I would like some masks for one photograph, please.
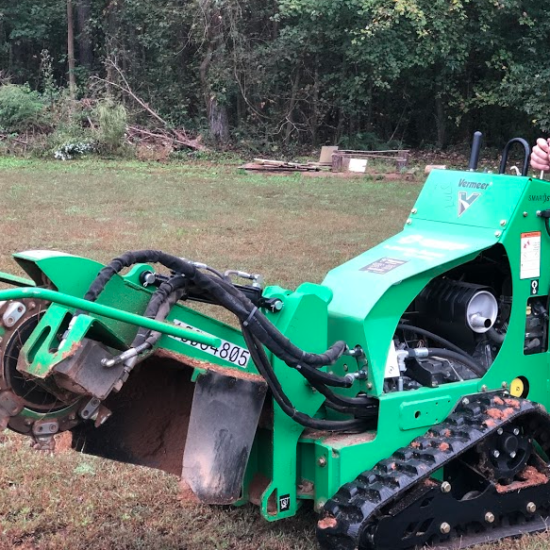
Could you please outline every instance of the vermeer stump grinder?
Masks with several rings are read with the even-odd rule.
[[[204,504],[256,504],[268,521],[291,517],[309,499],[320,515],[316,531],[320,547],[327,550],[397,550],[429,545],[442,548],[457,548],[544,529],[550,516],[550,375],[548,344],[550,272],[550,184],[527,176],[529,145],[517,137],[504,150],[499,174],[476,172],[480,135],[476,135],[468,171],[432,171],[401,233],[329,272],[322,284],[304,283],[294,291],[275,286],[264,287],[260,276],[239,271],[220,272],[212,267],[154,250],[127,252],[105,266],[86,258],[46,251],[30,251],[13,255],[29,279],[2,273],[0,279],[14,288],[1,291],[0,425],[31,437],[36,448],[50,450],[55,434],[71,430],[73,447],[85,453],[164,470],[181,477],[188,491]],[[216,305],[236,315],[240,330],[191,308],[195,302]],[[509,149],[517,141],[526,148],[522,176],[504,175]]]

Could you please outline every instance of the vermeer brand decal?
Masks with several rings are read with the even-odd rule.
[[[491,184],[492,183],[483,183],[471,181],[468,181],[464,179],[460,179],[458,185],[458,187],[484,190],[488,188]]]
[[[458,194],[458,218],[481,196],[481,193],[472,193],[469,195],[464,191],[460,191]]]
[[[286,511],[290,509],[290,495],[284,495],[279,498],[280,511]]]

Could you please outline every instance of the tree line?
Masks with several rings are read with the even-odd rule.
[[[550,21],[543,3],[525,0],[77,0],[0,0],[0,83],[27,84],[31,90],[43,95],[54,87],[65,88],[78,100],[98,99],[107,95],[125,103],[131,109],[137,106],[134,99],[121,91],[121,77],[134,94],[170,125],[206,135],[220,146],[236,145],[259,150],[338,144],[348,148],[374,148],[382,146],[443,147],[466,141],[474,130],[482,130],[494,145],[521,133],[529,138],[550,128]]]

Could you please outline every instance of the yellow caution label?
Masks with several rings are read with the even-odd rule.
[[[525,388],[524,383],[520,378],[516,378],[511,382],[510,389],[510,394],[515,397],[520,397],[523,395]]]

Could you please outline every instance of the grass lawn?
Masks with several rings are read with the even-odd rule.
[[[222,268],[234,268],[264,273],[267,283],[293,288],[305,281],[321,282],[326,271],[376,244],[400,229],[421,187],[422,182],[393,182],[298,175],[268,177],[241,173],[235,166],[201,163],[162,165],[93,161],[61,163],[0,159],[0,270],[18,273],[10,254],[27,249],[55,249],[107,261],[127,249],[157,248]],[[0,438],[0,549],[52,549],[259,550],[316,550],[314,533],[315,515],[306,508],[295,519],[267,524],[252,505],[237,509],[200,506],[179,501],[177,479],[161,472],[119,464],[64,450],[52,455],[29,450],[28,440],[6,433]],[[540,535],[485,548],[536,550],[549,547],[548,539]]]

